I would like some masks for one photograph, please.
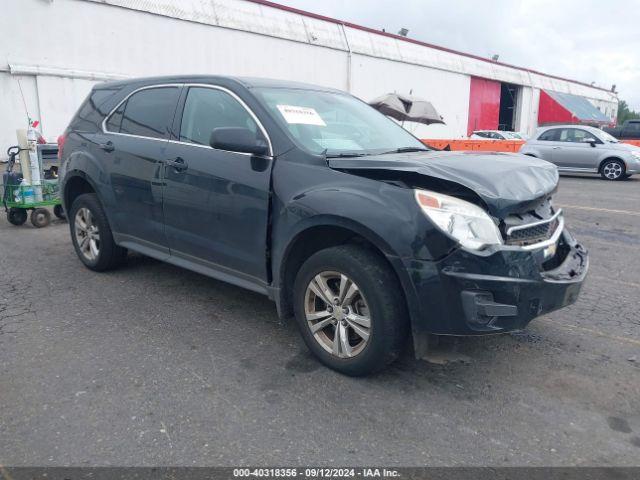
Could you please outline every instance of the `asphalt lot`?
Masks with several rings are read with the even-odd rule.
[[[362,379],[347,378],[324,368],[309,356],[293,325],[280,326],[273,304],[264,297],[146,258],[133,255],[125,268],[104,275],[85,270],[74,254],[65,222],[38,231],[28,224],[17,229],[0,219],[0,465],[343,465],[640,465],[640,178],[612,183],[593,177],[562,177],[556,203],[564,207],[572,233],[591,251],[591,270],[578,304],[534,321],[525,332],[490,337],[447,339],[439,355],[458,361],[440,364],[406,358],[378,376]]]

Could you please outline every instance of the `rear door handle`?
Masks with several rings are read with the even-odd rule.
[[[168,160],[165,162],[167,166],[172,167],[177,171],[180,172],[187,170],[188,166],[182,157],[177,157],[176,159],[172,160]]]
[[[553,147],[551,148],[555,150],[557,149],[560,149],[562,147],[557,146],[555,146]]]
[[[101,149],[107,152],[111,152],[115,150],[115,149],[114,145],[112,141],[107,141],[106,143],[102,143],[98,145]]]

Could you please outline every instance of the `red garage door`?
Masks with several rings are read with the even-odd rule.
[[[470,98],[468,124],[468,135],[477,130],[498,130],[500,108],[501,88],[500,82],[476,77],[471,77],[470,92]]]

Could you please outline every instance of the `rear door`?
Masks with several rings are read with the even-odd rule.
[[[266,138],[266,133],[257,118],[235,94],[220,86],[185,86],[174,127],[179,137],[168,145],[168,161],[180,163],[169,163],[164,168],[163,210],[166,230],[172,257],[202,266],[210,274],[223,278],[225,274],[246,279],[248,287],[266,281],[266,247],[272,161],[270,157],[257,157],[250,154],[214,149],[209,146],[209,139],[214,127],[242,127],[250,129],[257,137]]]
[[[553,151],[553,161],[560,167],[571,169],[584,169],[595,170],[598,166],[598,159],[602,149],[602,142],[595,137],[595,135],[586,130],[578,128],[562,128],[558,138],[557,146]],[[595,147],[584,140],[591,139],[595,139],[596,143]]]
[[[111,185],[113,202],[113,228],[117,243],[136,245],[137,249],[157,257],[169,253],[168,244],[164,231],[162,205],[161,167],[166,156],[166,150],[168,143],[168,132],[173,120],[181,89],[180,85],[143,87],[129,95],[104,122],[105,141],[102,145],[104,159],[108,162],[109,179],[104,179]]]

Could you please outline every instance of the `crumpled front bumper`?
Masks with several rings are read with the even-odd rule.
[[[481,256],[461,249],[457,250],[438,262],[411,260],[404,261],[419,303],[419,316],[413,319],[412,326],[416,344],[420,343],[415,337],[426,333],[457,335],[471,335],[504,332],[523,328],[535,317],[574,303],[577,299],[589,265],[588,254],[585,248],[576,242],[565,229],[558,242],[557,252],[550,258],[545,258],[543,250],[499,249],[489,255]]]

